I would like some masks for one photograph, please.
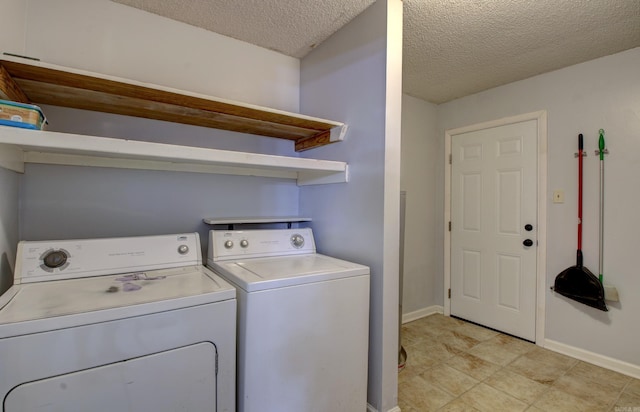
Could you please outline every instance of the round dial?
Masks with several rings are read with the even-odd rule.
[[[67,262],[68,256],[66,252],[62,250],[49,251],[44,257],[43,260],[44,265],[49,268],[57,268],[64,265]]]
[[[186,245],[180,245],[178,248],[178,253],[182,255],[184,255],[188,253],[189,249],[190,248]]]
[[[225,240],[224,247],[227,249],[231,249],[233,246],[233,241],[229,240],[227,240],[226,242]]]
[[[299,249],[300,248],[304,246],[305,241],[303,236],[299,234],[295,234],[291,236],[290,241],[292,246]]]
[[[242,248],[246,248],[250,245],[249,244],[248,240],[244,239],[240,241],[240,245]]]

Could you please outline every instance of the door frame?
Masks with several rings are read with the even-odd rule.
[[[535,341],[537,345],[542,346],[544,342],[545,321],[546,283],[546,234],[547,230],[546,219],[547,193],[547,114],[545,110],[503,118],[452,129],[445,130],[445,183],[444,228],[444,316],[451,316],[451,303],[448,292],[451,286],[451,233],[448,228],[451,220],[451,166],[450,162],[452,136],[460,134],[532,120],[536,120],[537,126],[537,216],[538,227],[537,234],[538,244],[536,250],[537,254],[536,261],[537,266],[536,277],[536,310]]]

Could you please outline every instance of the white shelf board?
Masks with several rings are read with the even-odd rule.
[[[226,224],[224,225],[233,224],[245,224],[268,223],[286,223],[309,222],[313,220],[308,217],[287,216],[279,217],[271,216],[273,217],[242,217],[220,218],[204,218],[203,220],[206,224],[215,225]]]
[[[4,126],[0,126],[0,166],[18,172],[24,172],[24,163],[34,163],[158,170],[257,176],[296,179],[299,185],[343,183],[348,181],[348,165],[344,162],[261,154],[156,143],[54,132],[23,129]]]

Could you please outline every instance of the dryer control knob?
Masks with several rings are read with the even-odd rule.
[[[44,256],[43,261],[44,265],[49,268],[57,268],[64,265],[67,261],[68,255],[62,250],[55,250],[57,251],[52,251],[48,253]]]
[[[234,241],[228,240],[224,243],[224,247],[227,249],[231,249],[233,246],[233,242]]]
[[[291,245],[298,249],[304,246],[305,241],[303,236],[299,234],[293,234],[290,239]]]
[[[240,245],[242,248],[246,248],[250,245],[249,244],[248,240],[244,239],[240,241]]]
[[[184,255],[188,253],[189,251],[189,247],[186,245],[180,245],[178,248],[178,253],[182,255]]]

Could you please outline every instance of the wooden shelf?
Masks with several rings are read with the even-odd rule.
[[[0,98],[24,103],[52,105],[154,119],[285,139],[295,141],[295,151],[302,151],[343,140],[347,127],[342,123],[226,100],[151,84],[145,83],[9,56],[1,56],[0,61]]]
[[[300,185],[343,183],[348,181],[348,166],[345,162],[259,154],[156,143],[25,129],[4,126],[0,126],[0,166],[18,172],[24,172],[24,163],[33,163],[157,170],[256,176],[294,179]]]

